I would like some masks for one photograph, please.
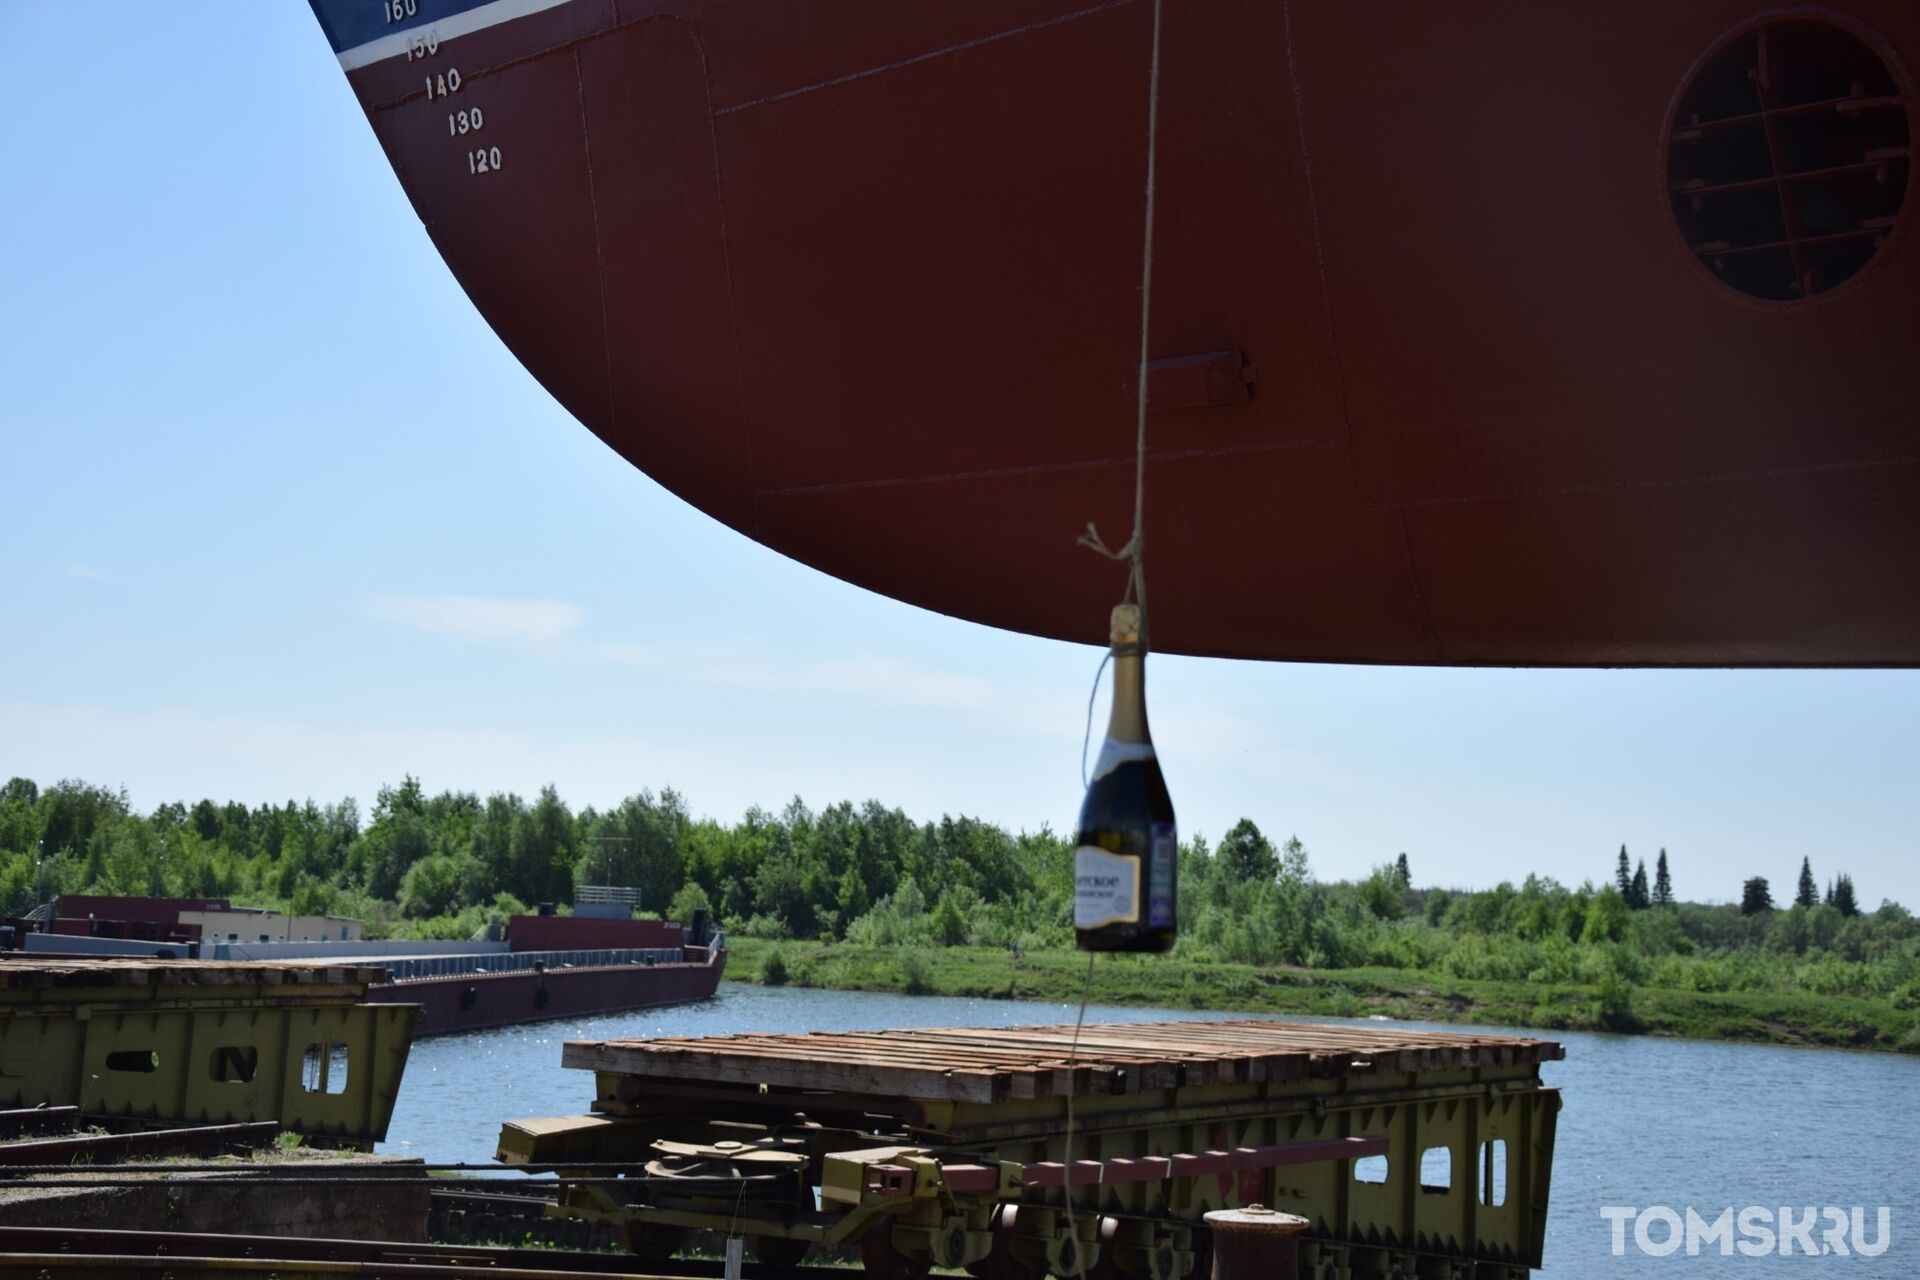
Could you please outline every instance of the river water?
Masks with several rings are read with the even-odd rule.
[[[1920,1057],[1540,1031],[1567,1046],[1567,1060],[1543,1064],[1543,1078],[1562,1092],[1544,1264],[1537,1274],[1567,1280],[1848,1275],[1920,1280]],[[585,1113],[592,1095],[592,1076],[558,1066],[565,1040],[643,1036],[1071,1022],[1077,1008],[1059,1004],[827,991],[724,983],[716,1000],[702,1004],[432,1038],[415,1044],[383,1151],[446,1161],[489,1161],[503,1119]],[[1633,1220],[1623,1223],[1623,1253],[1617,1257],[1603,1206],[1668,1207],[1683,1217],[1690,1206],[1710,1221],[1725,1209],[1765,1208],[1776,1222],[1783,1206],[1864,1210],[1867,1243],[1878,1244],[1877,1210],[1890,1208],[1890,1244],[1877,1256],[1806,1256],[1790,1241],[1791,1255],[1721,1256],[1716,1243],[1699,1253],[1650,1256],[1637,1249]],[[1215,1020],[1244,1014],[1095,1006],[1088,1021]],[[1645,1230],[1657,1246],[1668,1232],[1652,1215]]]

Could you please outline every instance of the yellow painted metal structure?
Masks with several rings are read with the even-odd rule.
[[[0,961],[0,1107],[72,1106],[93,1117],[162,1123],[210,1124],[273,1120],[304,1134],[368,1143],[384,1138],[411,1044],[418,1006],[362,1003],[367,986],[384,978],[384,970],[367,966],[33,958]]]
[[[564,1192],[561,1213],[623,1226],[638,1248],[663,1248],[685,1227],[739,1232],[772,1258],[812,1243],[860,1242],[876,1271],[910,1278],[932,1266],[985,1264],[1002,1277],[1080,1276],[1107,1255],[1123,1277],[1180,1280],[1205,1256],[1204,1214],[1261,1203],[1311,1220],[1301,1273],[1317,1280],[1389,1280],[1393,1277],[1511,1280],[1540,1265],[1559,1093],[1541,1084],[1539,1063],[1563,1055],[1555,1043],[1517,1038],[1262,1022],[1087,1027],[1076,1060],[1065,1060],[1072,1028],[967,1029],[569,1044],[564,1062],[596,1072],[595,1115],[507,1125],[499,1153],[508,1162],[556,1164],[648,1159],[649,1179],[625,1186],[579,1185]]]

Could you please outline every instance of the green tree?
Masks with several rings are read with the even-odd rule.
[[[1272,883],[1278,875],[1281,865],[1274,848],[1251,819],[1242,817],[1226,834],[1221,841],[1216,854],[1229,877],[1238,882]]]
[[[1629,907],[1634,910],[1643,910],[1652,905],[1644,859],[1638,862],[1631,881],[1628,902]]]
[[[130,813],[125,791],[117,792],[65,778],[42,792],[35,806],[41,815],[41,827],[38,836],[48,857],[87,855],[91,858],[95,832]]]
[[[574,883],[605,883],[639,888],[643,910],[660,911],[674,897],[687,877],[682,854],[690,821],[684,799],[669,787],[657,796],[645,790],[628,798],[593,824],[591,838],[582,845],[574,875]]]
[[[1615,886],[1623,899],[1630,902],[1632,889],[1632,869],[1627,848],[1623,843],[1618,854],[1615,881]]]
[[[1795,901],[1795,905],[1805,908],[1811,908],[1819,903],[1818,887],[1810,867],[1810,858],[1803,856],[1803,862],[1800,870]]]
[[[1752,916],[1774,910],[1774,904],[1772,899],[1768,880],[1763,877],[1753,877],[1744,882],[1740,911],[1743,916]]]
[[[1375,918],[1390,921],[1400,919],[1405,913],[1404,901],[1396,868],[1391,863],[1376,867],[1358,887],[1361,900]]]
[[[1283,888],[1304,886],[1312,881],[1307,851],[1297,835],[1291,835],[1280,851],[1279,858],[1278,879]]]
[[[202,799],[194,805],[190,813],[189,821],[201,839],[211,842],[219,839],[221,834],[219,810],[214,806],[210,799]]]
[[[966,920],[958,905],[956,892],[944,893],[935,909],[932,922],[933,938],[936,943],[947,946],[958,945],[966,941]]]
[[[515,896],[530,903],[565,901],[570,895],[572,869],[577,860],[576,839],[573,816],[551,783],[543,787],[536,802],[518,816],[513,829],[510,856],[510,878],[503,887]]]
[[[473,901],[463,892],[478,882],[478,867],[472,855],[433,854],[421,859],[408,868],[401,886],[400,903],[403,914],[410,918],[425,918],[452,914]]]
[[[1856,899],[1855,890],[1850,875],[1843,873],[1837,876],[1834,882],[1832,906],[1844,917],[1852,918],[1860,914]]]
[[[711,903],[705,890],[698,883],[688,882],[675,894],[665,913],[667,918],[691,926],[693,913],[697,910],[711,911]]]
[[[1674,904],[1674,900],[1667,853],[1663,846],[1658,855],[1652,894],[1652,905],[1656,907],[1667,908]]]
[[[372,819],[359,860],[364,868],[367,891],[375,898],[396,900],[408,868],[433,852],[425,801],[419,781],[407,774],[398,788],[381,786],[377,794]],[[266,842],[271,859],[277,863],[282,857],[288,832],[288,814],[264,807],[256,812],[256,828],[265,827],[269,834]]]
[[[1630,911],[1625,898],[1617,889],[1610,887],[1595,894],[1588,904],[1580,937],[1585,942],[1618,942],[1624,936]]]

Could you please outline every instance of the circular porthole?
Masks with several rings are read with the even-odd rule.
[[[1667,144],[1667,175],[1674,217],[1688,246],[1712,273],[1735,290],[1768,301],[1797,301],[1831,289],[1859,273],[1888,239],[1901,214],[1912,172],[1907,80],[1859,34],[1834,22],[1798,16],[1744,28],[1705,57],[1678,99]]]

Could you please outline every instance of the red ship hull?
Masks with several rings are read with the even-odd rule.
[[[1341,0],[1174,0],[1166,5],[1151,354],[1147,523],[1155,648],[1257,658],[1441,664],[1916,664],[1920,656],[1920,266],[1909,224],[1920,6],[1896,0],[1778,11],[1744,0],[1380,7]],[[315,0],[381,144],[445,261],[504,342],[582,423],[676,494],[766,545],[860,585],[949,614],[1035,634],[1098,642],[1123,575],[1074,543],[1089,519],[1117,543],[1129,526],[1150,7],[1144,0],[902,4],[895,0],[628,0],[388,6],[413,54],[355,38]],[[1720,63],[1751,61],[1745,89]]]
[[[419,1004],[423,1011],[414,1033],[418,1037],[694,1002],[712,998],[725,971],[726,950],[689,948],[689,962],[643,966],[632,964],[551,968],[543,972],[481,973],[415,978],[368,988],[365,998],[368,1003]]]

